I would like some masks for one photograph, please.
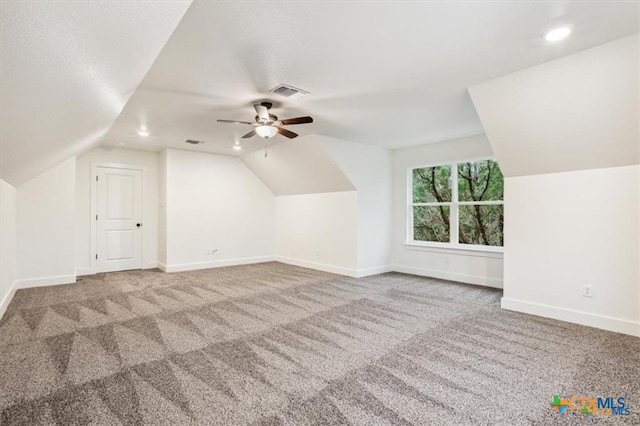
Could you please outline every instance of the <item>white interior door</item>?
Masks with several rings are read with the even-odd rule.
[[[98,167],[96,187],[96,268],[97,272],[105,272],[138,269],[142,268],[142,170]]]

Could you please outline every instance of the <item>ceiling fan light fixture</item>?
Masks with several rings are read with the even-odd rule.
[[[255,128],[255,132],[260,136],[266,139],[270,138],[276,135],[278,132],[277,128],[272,126],[267,125],[263,125]]]

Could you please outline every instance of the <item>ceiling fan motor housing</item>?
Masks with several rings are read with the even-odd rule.
[[[269,114],[269,121],[267,121],[261,118],[257,115],[255,117],[256,122],[258,123],[265,124],[275,122],[277,121],[277,116],[273,115],[274,114]]]

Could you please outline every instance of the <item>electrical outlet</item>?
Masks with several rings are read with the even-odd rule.
[[[213,255],[219,250],[216,248],[210,248],[206,250],[206,255]]]
[[[591,298],[593,297],[593,289],[591,285],[585,284],[583,286],[583,292],[582,296],[584,297]]]

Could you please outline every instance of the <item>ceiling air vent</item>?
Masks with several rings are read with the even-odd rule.
[[[189,144],[196,145],[200,144],[204,144],[206,142],[202,141],[195,140],[189,139],[188,138],[185,142]]]
[[[309,94],[309,92],[285,84],[281,84],[270,90],[270,92],[275,93],[290,99],[298,99],[304,96]]]

